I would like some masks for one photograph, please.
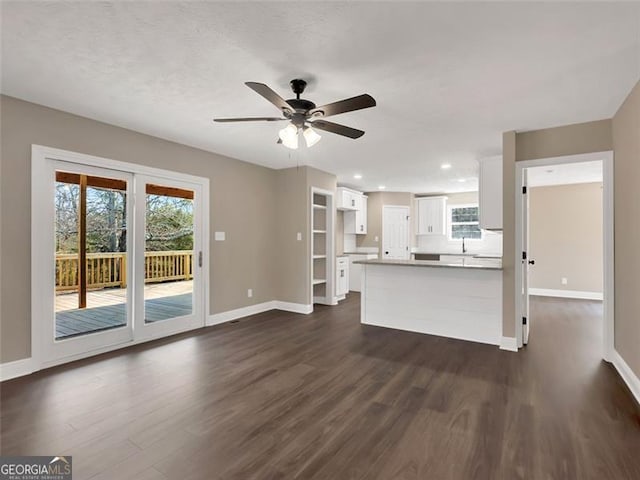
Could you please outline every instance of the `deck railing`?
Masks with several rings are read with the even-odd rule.
[[[193,265],[192,250],[187,251],[161,251],[145,252],[145,283],[187,280],[193,278]],[[126,287],[127,271],[127,260],[126,253],[115,252],[111,253],[87,253],[87,288],[92,290],[110,287]],[[78,254],[56,254],[56,291],[71,291],[78,289]]]

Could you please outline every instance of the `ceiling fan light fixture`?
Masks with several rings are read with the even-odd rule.
[[[282,144],[286,147],[292,149],[298,149],[298,130],[296,126],[292,124],[286,125],[286,127],[279,131],[279,137],[282,141]]]
[[[319,142],[322,137],[314,130],[310,127],[305,127],[303,131],[303,136],[304,136],[307,147],[311,147],[317,143]]]

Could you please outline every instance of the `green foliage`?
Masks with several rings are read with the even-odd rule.
[[[156,195],[147,195],[146,228],[146,251],[191,250],[193,246],[193,200]],[[128,222],[126,216],[126,193],[116,190],[87,187],[87,252],[126,252]],[[78,229],[79,185],[57,182],[56,187],[56,252],[61,253],[78,253]]]
[[[146,251],[189,250],[193,249],[193,200],[157,195],[147,195],[146,226]]]

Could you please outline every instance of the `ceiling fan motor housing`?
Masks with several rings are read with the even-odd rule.
[[[307,85],[306,81],[302,79],[294,79],[290,81],[290,85],[294,93],[296,94],[297,98],[303,93]]]

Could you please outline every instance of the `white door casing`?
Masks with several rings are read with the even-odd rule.
[[[612,361],[614,357],[615,314],[614,303],[615,294],[614,273],[614,185],[613,181],[614,161],[613,151],[604,151],[585,154],[580,154],[516,162],[515,189],[516,216],[515,233],[515,278],[516,282],[515,295],[515,321],[516,342],[518,347],[523,347],[524,333],[522,319],[523,314],[528,308],[524,301],[523,288],[523,267],[521,247],[525,230],[523,213],[524,211],[522,190],[523,184],[523,171],[530,167],[549,166],[561,164],[597,161],[602,161],[603,165],[603,257],[604,261],[603,304],[603,316],[602,355],[604,360]]]
[[[520,269],[522,277],[522,341],[524,345],[528,344],[531,325],[529,296],[530,253],[529,213],[528,169],[522,170],[522,180],[523,184],[521,189],[522,195],[522,241],[520,249],[521,253],[521,260],[522,268]]]

